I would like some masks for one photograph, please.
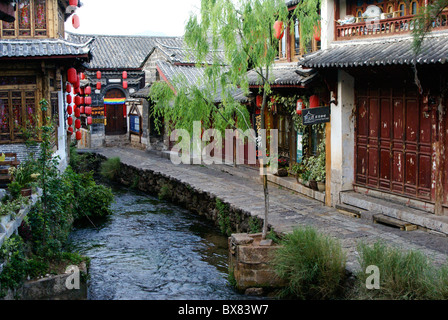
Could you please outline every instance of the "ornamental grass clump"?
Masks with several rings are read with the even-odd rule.
[[[291,233],[285,236],[273,259],[273,266],[276,274],[288,283],[282,293],[282,296],[303,299],[333,299],[338,297],[342,291],[342,283],[345,277],[345,269],[346,257],[339,242],[334,239],[317,232],[313,227],[304,227],[295,230]]]
[[[398,248],[390,247],[380,241],[370,245],[363,243],[358,244],[359,260],[361,269],[357,276],[358,282],[358,298],[365,299],[415,300],[435,300],[448,298],[448,267],[446,265],[439,269],[435,267],[427,256],[421,252],[416,250],[411,250],[405,251]],[[370,266],[374,266],[378,268],[379,278],[379,288],[375,289],[367,289],[367,282],[373,282],[369,277],[373,274],[366,273],[366,269]]]
[[[118,175],[120,171],[121,163],[121,162],[119,157],[112,157],[114,158],[110,158],[105,161],[101,163],[100,170],[100,175],[110,180],[114,180]]]

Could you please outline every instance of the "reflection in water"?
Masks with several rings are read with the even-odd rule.
[[[228,260],[227,241],[211,223],[178,207],[141,193],[122,189],[114,189],[116,202],[113,206],[113,215],[101,223],[97,222],[97,229],[90,225],[85,225],[74,230],[71,236],[71,248],[91,258],[89,300],[118,300],[175,299],[201,300],[240,299],[247,298],[235,292],[227,280],[227,264]]]

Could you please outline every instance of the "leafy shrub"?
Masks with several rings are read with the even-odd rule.
[[[273,260],[273,266],[277,275],[287,281],[287,285],[282,294],[286,296],[294,297],[302,299],[324,299],[335,298],[339,293],[345,274],[345,264],[346,258],[339,243],[335,240],[319,233],[314,229],[310,227],[296,229],[291,233],[286,235],[281,242],[281,246],[275,253]]]
[[[218,219],[217,219],[220,230],[222,234],[229,236],[231,235],[232,231],[229,212],[229,207],[219,199],[216,199],[216,208],[218,212]]]
[[[118,157],[112,157],[114,158],[110,158],[105,161],[101,163],[100,170],[100,175],[110,180],[114,180],[117,176],[120,171],[121,163],[120,158]]]
[[[172,193],[172,188],[167,184],[163,184],[160,189],[158,194],[158,198],[161,200],[168,200],[170,197]]]

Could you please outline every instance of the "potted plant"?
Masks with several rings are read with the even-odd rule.
[[[25,197],[30,197],[32,193],[32,183],[37,179],[38,174],[34,173],[34,165],[30,162],[26,162],[20,165],[17,169],[11,167],[10,173],[14,180],[8,185],[8,189],[11,193],[15,199],[20,194]]]
[[[289,171],[290,169],[290,174],[294,176],[296,179],[297,183],[303,184],[302,183],[302,179],[303,167],[301,164],[297,163],[294,163],[290,166]]]
[[[310,187],[317,191],[324,191],[325,189],[326,166],[325,155],[325,142],[326,141],[322,140],[317,149],[317,155],[308,158],[304,160],[306,166],[310,172]],[[318,188],[320,184],[320,189]]]

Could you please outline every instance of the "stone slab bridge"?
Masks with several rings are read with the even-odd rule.
[[[373,243],[382,239],[386,244],[407,250],[411,249],[418,250],[426,254],[437,266],[446,262],[448,257],[448,236],[435,234],[422,230],[405,231],[380,224],[375,224],[370,220],[355,218],[342,214],[335,208],[325,206],[319,201],[304,196],[274,184],[270,184],[270,207],[269,224],[276,232],[287,233],[300,226],[312,226],[321,232],[339,239],[347,255],[347,268],[349,272],[355,272],[359,270],[357,247],[358,241]],[[122,147],[111,147],[98,149],[80,150],[78,152],[89,152],[106,158],[119,157],[122,164],[136,169],[142,172],[148,171],[168,179],[172,179],[193,189],[205,193],[214,198],[218,198],[232,208],[237,208],[241,211],[258,218],[263,219],[264,213],[264,205],[263,188],[256,170],[248,170],[243,167],[237,168],[224,165],[207,166],[203,165],[175,165],[167,158],[155,153]]]

